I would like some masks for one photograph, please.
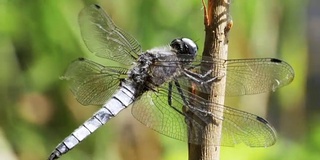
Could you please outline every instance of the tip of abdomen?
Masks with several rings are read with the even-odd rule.
[[[62,154],[68,153],[67,152],[70,150],[63,142],[59,144],[54,151],[53,150],[48,159],[49,160],[54,160],[60,158]]]
[[[59,151],[55,150],[54,150],[49,157],[48,160],[54,160],[59,158],[61,154]]]

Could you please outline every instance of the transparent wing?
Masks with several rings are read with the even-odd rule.
[[[107,13],[103,11],[101,7],[95,4],[87,7],[82,10],[79,15],[79,22],[82,36],[85,43],[89,50],[96,55],[100,57],[110,59],[126,65],[130,65],[136,58],[137,60],[138,55],[141,51],[141,47],[137,41],[131,36],[117,27]]]
[[[120,84],[120,80],[126,78],[127,73],[127,69],[123,68],[115,67],[106,67],[97,63],[83,58],[79,58],[70,64],[67,70],[62,78],[68,80],[70,83],[70,88],[73,93],[78,101],[83,105],[101,105],[105,103],[113,94]]]
[[[192,71],[196,73],[204,73],[203,70],[208,71],[213,64],[213,63],[217,64],[221,68],[227,68],[227,73],[220,73],[221,77],[226,74],[226,94],[220,93],[223,95],[233,96],[255,94],[271,91],[274,91],[279,88],[291,83],[294,77],[294,72],[291,66],[287,63],[283,61],[276,59],[269,58],[253,59],[238,59],[222,60],[216,59],[213,61],[208,58],[207,57],[208,61],[195,61],[193,64]],[[196,90],[201,91],[199,92],[209,93],[212,83],[199,83],[187,77],[183,76],[179,78],[182,84],[180,85],[187,87],[191,86],[191,82],[196,85]],[[203,78],[201,82],[208,80],[213,78],[210,73],[209,75]],[[215,81],[213,85],[219,85],[219,81]]]
[[[275,130],[270,126],[268,122],[262,118],[252,114],[221,105],[210,103],[202,98],[195,95],[183,89],[183,97],[179,92],[176,86],[172,88],[172,106],[168,106],[168,85],[165,85],[165,87],[161,88],[154,92],[150,91],[143,95],[140,100],[133,105],[132,112],[135,118],[147,126],[158,132],[178,140],[187,141],[194,144],[201,144],[203,140],[207,140],[215,145],[232,146],[239,143],[244,143],[249,146],[256,147],[264,147],[273,145],[276,140]],[[220,124],[222,123],[222,135],[221,144],[217,144],[213,139],[206,139],[203,135],[205,125],[212,122],[213,118]],[[187,124],[191,124],[194,132],[190,132]],[[208,107],[215,112],[207,112]],[[223,111],[223,116],[220,116]]]

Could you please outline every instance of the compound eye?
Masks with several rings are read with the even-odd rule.
[[[176,38],[178,39],[174,39],[171,43],[170,46],[177,51],[177,54],[186,55],[192,55],[190,56],[195,57],[197,53],[198,48],[196,44],[190,39],[186,38]]]
[[[196,55],[197,53],[198,48],[197,45],[195,43],[195,42],[188,38],[183,38],[181,39],[185,45],[186,51],[190,53],[187,54]]]
[[[182,43],[184,43],[180,40],[182,39],[177,39],[179,38],[175,39],[170,43],[170,45],[171,47],[176,50],[180,53],[183,52],[183,48]]]

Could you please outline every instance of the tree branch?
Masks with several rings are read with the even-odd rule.
[[[208,7],[205,6],[204,0],[202,1],[204,8],[204,14],[205,36],[205,43],[203,52],[203,56],[209,56],[213,59],[217,58],[220,59],[227,59],[228,47],[228,33],[231,29],[232,23],[229,16],[229,7],[230,3],[229,0],[208,0]],[[201,145],[189,144],[189,160],[218,160],[220,155],[220,148],[219,146],[221,137],[222,125],[222,121],[216,120],[212,116],[212,123],[205,126],[204,132],[200,133],[204,140],[212,140],[210,141],[204,141]],[[211,102],[220,104],[224,104],[224,96],[217,96],[225,92],[225,76],[219,81],[219,85],[212,86],[210,95],[199,95],[202,97],[209,100]],[[226,68],[220,68],[215,65],[211,67],[214,69],[213,76],[225,75],[226,73]],[[223,117],[223,115],[217,115],[223,113],[216,113],[211,107],[207,107],[208,111],[219,117]],[[198,131],[190,131],[190,133],[196,132]],[[192,125],[190,128],[193,129]]]

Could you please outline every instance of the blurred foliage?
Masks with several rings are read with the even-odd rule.
[[[73,59],[83,56],[103,62],[104,61],[92,55],[86,48],[81,38],[77,18],[79,11],[85,6],[98,2],[111,16],[117,25],[138,39],[145,50],[155,46],[167,45],[174,37],[190,37],[198,43],[200,50],[203,46],[204,35],[203,18],[203,8],[200,0],[106,0],[102,1],[58,0],[43,1],[39,0],[28,1],[22,0],[0,0],[0,103],[0,159],[13,160],[30,160],[45,159],[59,142],[90,116],[99,107],[82,107],[72,96],[65,82],[58,79]],[[313,109],[311,113],[305,101],[308,90],[306,86],[309,76],[318,75],[315,81],[319,81],[319,69],[309,74],[308,70],[310,41],[307,35],[312,35],[319,32],[319,22],[310,24],[315,26],[307,27],[310,14],[319,13],[319,8],[313,12],[307,12],[309,8],[314,6],[308,5],[309,1],[245,0],[233,0],[231,6],[231,14],[234,24],[230,34],[229,53],[230,58],[274,57],[283,59],[293,66],[297,76],[292,84],[271,95],[265,94],[254,96],[247,96],[235,102],[231,100],[231,104],[247,111],[264,116],[274,124],[278,132],[279,141],[275,146],[267,148],[250,148],[241,145],[233,148],[222,148],[221,159],[284,159],[317,159],[320,155],[320,140],[319,107],[319,97],[310,99],[316,103],[308,103]],[[92,159],[96,160],[109,159],[161,159],[170,160],[187,159],[187,144],[158,134],[143,126],[133,119],[129,109],[124,111],[66,155],[60,159]],[[318,97],[320,88],[309,86],[312,92]],[[318,59],[312,62],[320,63]],[[319,43],[319,38],[315,40]]]

